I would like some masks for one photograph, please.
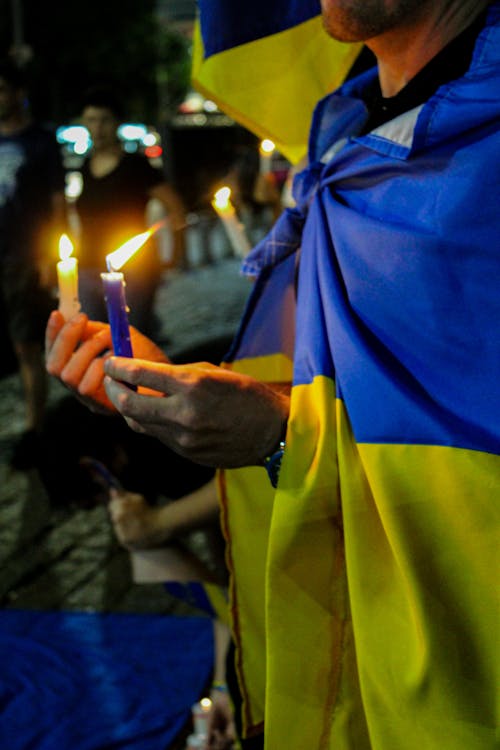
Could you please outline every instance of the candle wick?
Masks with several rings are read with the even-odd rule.
[[[106,261],[107,269],[109,273],[112,273],[114,270],[111,262],[107,257]]]

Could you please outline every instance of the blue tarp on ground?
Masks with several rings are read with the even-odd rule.
[[[0,749],[10,750],[165,750],[183,727],[190,714],[191,705],[197,701],[209,676],[213,661],[212,621],[208,618],[143,615],[4,610],[0,614]]]

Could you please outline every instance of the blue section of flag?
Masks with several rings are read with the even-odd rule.
[[[308,385],[319,375],[335,379],[338,394],[343,398],[357,442],[443,445],[500,454],[500,339],[498,333],[500,311],[498,247],[500,172],[491,155],[500,151],[500,117],[498,48],[500,29],[493,25],[479,36],[471,67],[466,76],[442,87],[421,109],[412,111],[370,134],[358,136],[368,111],[356,94],[374,74],[369,73],[322,101],[315,112],[310,149],[310,167],[296,178],[297,210],[307,217],[302,232],[302,222],[285,213],[280,226],[286,248],[301,247],[294,369],[294,385]],[[278,226],[264,242],[258,257],[263,258],[281,243]],[[255,341],[259,340],[255,312],[248,324]],[[263,311],[273,306],[263,293]],[[266,331],[264,314],[259,325]]]
[[[254,0],[250,2],[239,0],[198,0],[201,27],[206,58],[223,51],[285,30],[319,15],[321,11],[319,0]]]
[[[294,384],[307,384],[320,374],[335,379],[358,442],[380,443],[436,444],[500,453],[499,319],[500,315],[497,197],[500,193],[500,174],[490,157],[500,149],[498,89],[500,78],[482,75],[482,66],[489,66],[499,47],[489,43],[497,28],[480,38],[473,64],[466,77],[448,85],[427,103],[418,115],[411,138],[411,113],[396,126],[393,122],[373,135],[350,138],[323,168],[303,233]],[[328,129],[334,128],[336,104],[345,112],[345,101],[333,94],[319,106],[313,130],[313,146],[322,140],[322,119]],[[330,144],[335,142],[335,132],[329,132]]]
[[[202,694],[213,665],[213,643],[212,622],[207,618],[188,618],[163,616],[4,610],[0,615],[0,705],[0,747],[11,750],[101,750],[105,748],[147,750],[170,747],[189,719],[192,705]]]
[[[229,362],[235,359],[243,359],[278,354],[283,354],[292,360],[295,334],[295,298],[296,256],[292,254],[283,258],[262,270],[249,298],[238,332],[225,359]]]
[[[217,614],[207,594],[203,584],[196,582],[183,582],[171,581],[164,584],[165,589],[169,594],[186,603],[201,610],[211,617],[216,618]]]

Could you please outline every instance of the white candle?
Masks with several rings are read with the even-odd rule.
[[[230,200],[231,191],[229,187],[224,187],[216,191],[212,204],[223,223],[233,250],[237,256],[244,258],[251,250],[251,246],[245,233],[242,225],[237,217],[235,209]]]
[[[59,243],[59,254],[61,259],[57,264],[58,290],[59,296],[59,310],[67,322],[69,320],[79,312],[81,307],[78,297],[78,263],[76,258],[71,255],[73,251],[73,245],[67,234],[62,234]]]
[[[275,150],[275,145],[273,141],[269,139],[265,139],[259,144],[260,166],[260,174],[267,174],[271,171],[272,157]]]
[[[194,734],[200,736],[206,736],[208,728],[208,716],[212,707],[212,701],[208,698],[204,698],[200,701],[192,706],[192,714],[194,729]]]

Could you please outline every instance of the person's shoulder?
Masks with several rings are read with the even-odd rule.
[[[52,126],[47,123],[38,121],[32,121],[27,125],[25,129],[25,133],[30,136],[53,141],[56,140],[56,128]]]

